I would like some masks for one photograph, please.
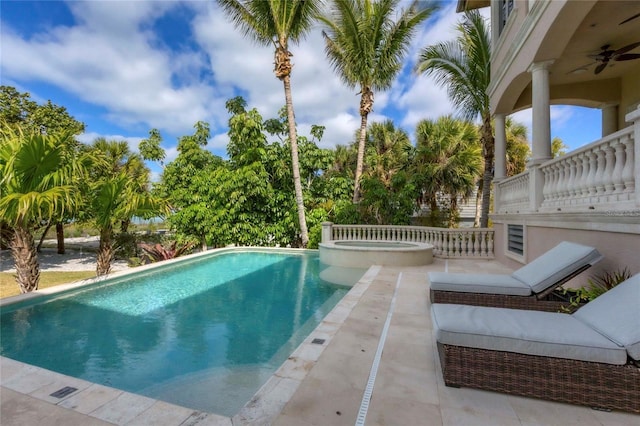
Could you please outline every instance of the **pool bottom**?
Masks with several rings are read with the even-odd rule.
[[[208,292],[190,295],[159,310],[122,313],[116,309],[107,309],[81,303],[69,297],[77,292],[63,294],[64,306],[55,306],[54,310],[30,311],[3,309],[3,314],[15,314],[3,322],[3,355],[88,381],[203,411],[232,415],[239,410],[347,292],[345,287],[322,301],[313,301],[311,293],[304,284],[306,275],[298,262],[299,256],[294,256],[293,269],[278,273],[268,280],[264,270],[250,272],[245,280],[234,279],[235,286],[216,286],[210,290],[212,299],[205,296]],[[198,314],[197,320],[178,319],[179,312],[193,312],[200,305],[206,310]],[[221,309],[235,300],[242,302],[235,315],[225,314]],[[295,292],[285,298],[282,286],[289,276],[297,279],[290,284]],[[79,333],[65,343],[58,334],[66,329]],[[189,380],[196,380],[194,385],[209,397],[186,391]],[[215,376],[220,378],[216,388],[206,392],[203,383],[210,382]],[[317,255],[301,263],[315,267],[318,262]],[[17,334],[14,344],[6,336],[7,327]],[[143,322],[146,328],[138,331],[132,329],[133,322]],[[45,304],[52,307],[58,298],[48,297]],[[189,271],[194,278],[198,269],[190,264]],[[294,323],[298,329],[282,339],[284,331],[291,333]],[[40,333],[34,329],[38,324],[46,326]],[[30,302],[28,307],[32,309],[42,304]],[[232,333],[236,330],[246,333],[237,337]],[[46,344],[48,334],[56,343]],[[12,356],[13,351],[20,351],[21,357]],[[236,402],[230,402],[232,395],[238,395]],[[38,361],[38,354],[44,355],[44,360]],[[257,314],[260,321],[249,319]],[[267,295],[276,296],[272,302]],[[189,396],[196,398],[189,403]]]
[[[75,378],[0,356],[0,364],[3,374],[2,386],[21,394],[30,400],[36,399],[48,403],[56,404],[60,408],[79,413],[95,418],[110,421],[104,416],[107,408],[110,416],[118,416],[123,409],[129,418],[150,424],[158,421],[158,412],[171,413],[161,418],[184,418],[171,424],[189,424],[202,421],[213,424],[232,425],[232,419],[218,414],[193,411],[184,407],[151,400],[141,403],[141,396],[131,393],[82,381]],[[342,325],[381,268],[377,266],[369,269],[300,345],[238,413],[234,413],[234,422],[238,417],[242,424],[271,424],[280,413]],[[52,399],[49,395],[56,385],[61,387],[71,383],[79,389],[60,401]],[[326,341],[320,345],[311,342],[318,336]],[[100,409],[96,404],[99,399]],[[303,363],[306,367],[300,368]]]

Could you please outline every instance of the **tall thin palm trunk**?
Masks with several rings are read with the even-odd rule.
[[[27,293],[38,289],[39,278],[40,274],[39,265],[34,239],[30,231],[19,226],[14,229],[13,239],[11,245],[12,254],[14,259],[16,271],[16,279],[22,293]]]
[[[493,178],[494,147],[495,143],[491,125],[491,115],[484,116],[481,135],[483,149],[484,163],[483,183],[482,194],[482,210],[480,227],[484,228],[488,227],[488,219],[490,207],[491,186]]]
[[[359,202],[360,194],[360,180],[363,173],[364,165],[364,155],[366,139],[366,132],[369,113],[373,110],[374,98],[373,92],[369,86],[362,87],[360,106],[361,124],[359,136],[358,151],[355,178],[353,201],[355,203]]]
[[[356,203],[360,200],[360,183],[361,177],[363,173],[364,163],[364,156],[366,137],[366,131],[368,118],[368,114],[362,114],[361,117],[361,125],[360,129],[358,146],[357,159],[356,171],[355,176],[355,182],[353,198],[353,202]]]
[[[303,197],[299,164],[299,158],[294,110],[291,92],[290,76],[291,66],[288,51],[284,60],[281,52],[277,49],[276,54],[276,76],[283,82],[287,112],[288,128],[292,161],[292,171],[294,183],[294,187],[300,230],[302,248],[306,248],[309,240],[305,214],[304,200]],[[278,57],[279,53],[282,56]]]

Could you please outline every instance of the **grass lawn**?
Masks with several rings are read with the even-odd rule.
[[[94,277],[96,276],[95,271],[65,271],[61,272],[45,271],[40,273],[39,289],[41,289],[72,282]],[[0,298],[12,296],[20,294],[20,290],[18,285],[15,280],[13,273],[4,272],[0,272]]]

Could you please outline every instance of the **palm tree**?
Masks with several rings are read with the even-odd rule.
[[[166,212],[166,204],[161,200],[154,197],[148,193],[140,193],[135,182],[133,182],[125,171],[120,171],[116,175],[104,177],[91,184],[88,207],[88,212],[94,225],[100,232],[99,248],[97,256],[96,272],[98,276],[108,274],[115,255],[114,233],[115,225],[134,216],[145,217],[151,217],[161,215]]]
[[[364,170],[362,174],[377,178],[388,190],[391,186],[391,182],[394,175],[403,168],[407,166],[408,159],[412,146],[408,134],[403,130],[395,128],[392,120],[387,120],[382,123],[374,123],[369,126],[366,151],[368,170]]]
[[[6,127],[2,130],[0,149],[0,215],[3,219],[4,224],[13,230],[10,245],[16,268],[16,280],[23,294],[38,289],[40,272],[33,232],[41,223],[55,220],[74,208],[80,201],[80,194],[75,189],[74,180],[82,171],[79,163],[66,156],[68,143],[73,137],[71,133],[60,133],[52,135],[45,135],[36,133],[24,134],[21,130],[13,131]]]
[[[100,137],[95,140],[89,149],[93,154],[95,158],[100,158],[93,165],[91,173],[94,180],[99,180],[105,177],[115,177],[121,172],[125,173],[132,184],[132,189],[141,195],[147,193],[149,189],[149,175],[150,171],[139,154],[133,153],[130,149],[127,141],[119,140],[110,140]],[[120,232],[127,232],[132,217],[125,217],[120,224]]]
[[[530,154],[529,144],[527,140],[527,129],[525,125],[514,120],[510,117],[507,117],[505,121],[506,141],[506,176],[512,176],[524,172],[526,167],[526,163]]]
[[[273,45],[275,49],[274,59],[275,65],[274,72],[276,77],[283,82],[286,106],[289,138],[292,160],[292,170],[302,245],[306,247],[308,240],[308,235],[300,174],[296,126],[291,90],[291,84],[290,79],[292,68],[291,58],[292,54],[289,50],[289,42],[298,43],[309,33],[318,13],[321,4],[320,0],[217,0],[221,7],[230,16],[234,23],[245,35],[261,45],[268,46]]]
[[[482,161],[476,128],[471,123],[455,119],[449,116],[443,116],[436,121],[428,120],[421,120],[416,127],[416,147],[413,163],[414,179],[423,192],[425,200],[430,206],[432,213],[438,210],[438,196],[446,195],[450,203],[451,211],[448,221],[449,226],[455,225],[458,212],[458,199],[465,199],[470,196],[476,184],[482,169]]]
[[[435,7],[426,5],[426,2],[414,1],[398,15],[397,20],[393,19],[400,0],[333,0],[330,13],[319,18],[326,28],[323,34],[326,44],[325,50],[331,64],[346,85],[351,88],[359,87],[361,96],[359,109],[361,120],[353,199],[354,203],[359,200],[359,188],[364,166],[364,155],[368,114],[373,111],[374,91],[389,89],[403,65],[403,60],[407,53],[410,41],[419,25],[431,15]]]
[[[457,25],[458,37],[454,40],[440,43],[426,47],[421,51],[418,63],[416,67],[417,72],[435,76],[437,84],[447,86],[449,98],[457,106],[463,118],[470,120],[476,119],[479,115],[482,121],[480,134],[484,160],[484,169],[482,187],[482,194],[481,227],[487,227],[490,202],[491,183],[493,178],[494,148],[495,141],[491,123],[491,117],[489,99],[487,92],[490,80],[490,36],[487,24],[478,11],[466,12],[463,21]]]
[[[91,168],[90,181],[87,185],[87,204],[84,219],[93,223],[100,233],[100,238],[96,269],[98,275],[108,274],[115,254],[114,230],[119,223],[121,232],[126,232],[128,224],[134,216],[143,217],[153,217],[166,213],[167,206],[166,202],[150,194],[150,171],[144,164],[140,156],[131,152],[126,141],[110,141],[103,138],[97,138],[92,145],[87,148],[94,160]]]

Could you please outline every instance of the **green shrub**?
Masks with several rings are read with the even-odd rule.
[[[572,311],[582,303],[585,303],[593,300],[631,277],[629,269],[625,267],[625,268],[616,271],[606,272],[601,275],[590,278],[587,286],[575,289],[565,289],[563,294],[573,294],[570,298],[570,306],[565,310]]]

